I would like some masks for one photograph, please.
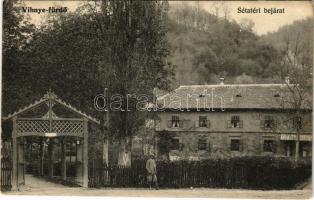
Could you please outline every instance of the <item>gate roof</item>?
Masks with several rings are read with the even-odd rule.
[[[43,97],[29,105],[25,107],[20,109],[17,111],[13,113],[8,115],[7,117],[3,117],[3,120],[7,120],[11,119],[16,116],[20,114],[24,113],[32,109],[49,101],[56,102],[54,103],[59,104],[64,107],[77,114],[83,118],[85,118],[92,122],[97,123],[95,124],[100,124],[100,121],[93,117],[79,110],[71,105],[67,103],[61,99],[55,94],[53,92],[49,91]]]

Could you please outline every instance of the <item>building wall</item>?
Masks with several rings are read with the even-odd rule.
[[[271,111],[228,111],[223,112],[165,112],[159,113],[159,119],[157,129],[158,132],[165,132],[171,136],[171,138],[178,139],[180,144],[180,149],[174,150],[171,148],[169,155],[172,160],[184,158],[194,160],[192,159],[213,158],[223,158],[237,156],[273,155],[278,156],[286,156],[289,141],[284,141],[280,140],[280,133],[285,133],[290,134],[296,131],[291,128],[292,121],[286,120],[291,117],[283,113]],[[265,129],[261,126],[265,116],[272,116],[277,123],[276,129]],[[311,113],[304,114],[304,130],[301,131],[305,134],[312,134]],[[242,128],[228,128],[228,120],[229,122],[234,115],[240,116],[243,125]],[[263,146],[264,140],[274,140],[276,148],[275,152],[263,152]],[[176,128],[169,127],[169,123],[174,115],[179,116],[179,120],[182,120],[182,127]],[[210,126],[207,128],[197,127],[199,116],[207,116]],[[239,151],[231,151],[230,147],[232,139],[240,139],[241,143],[241,147]],[[206,139],[207,143],[206,150],[198,150],[198,143],[200,138]],[[293,157],[294,145],[290,145],[291,158]],[[310,142],[302,142],[302,146],[311,146]],[[309,156],[311,152],[306,152],[307,156]]]
[[[163,112],[159,113],[159,121],[158,130],[177,131],[184,131],[188,130],[200,132],[213,132],[217,131],[222,132],[274,132],[273,130],[269,130],[265,131],[261,126],[261,120],[264,120],[264,116],[273,116],[275,120],[277,120],[279,124],[275,132],[293,132],[294,130],[289,127],[293,123],[288,120],[292,117],[284,113],[269,111],[227,111],[223,112],[219,112]],[[236,115],[241,117],[240,118],[243,122],[243,128],[228,128],[227,124],[229,119],[230,121],[232,116]],[[304,115],[304,128],[303,132],[312,132],[312,113],[308,113]],[[168,123],[174,115],[179,116],[180,120],[183,120],[183,128],[169,128]],[[199,116],[206,116],[210,122],[210,128],[200,128],[195,126],[198,122]]]

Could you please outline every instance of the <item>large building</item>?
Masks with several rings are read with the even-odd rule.
[[[159,155],[168,156],[171,160],[182,159],[197,160],[207,158],[225,158],[237,156],[256,156],[263,155],[282,156],[294,158],[295,154],[296,142],[299,134],[300,147],[299,154],[301,159],[307,158],[310,159],[312,150],[312,111],[311,96],[309,101],[302,101],[300,107],[294,107],[288,84],[246,84],[228,85],[221,83],[216,85],[192,85],[182,86],[167,94],[159,97],[157,100],[159,108],[156,130],[159,136],[159,143],[167,143],[167,146],[163,145],[159,145]],[[295,108],[299,108],[301,115],[296,115]]]

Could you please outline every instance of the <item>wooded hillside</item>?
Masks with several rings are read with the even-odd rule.
[[[286,50],[293,51],[296,43],[300,43],[298,52],[306,49],[306,58],[308,63],[312,63],[312,51],[313,35],[312,18],[293,22],[293,24],[282,27],[278,31],[261,36],[256,35],[252,30],[254,23],[248,20],[242,23],[238,23],[231,19],[218,17],[203,10],[198,10],[197,8],[182,5],[171,8],[169,13],[170,19],[170,29],[168,33],[168,39],[171,45],[171,55],[169,59],[176,67],[176,85],[189,84],[200,84],[217,83],[220,76],[224,76],[227,83],[263,83],[267,82],[272,83],[282,82],[288,71],[282,69],[287,67],[282,61]],[[289,48],[287,50],[287,41]]]

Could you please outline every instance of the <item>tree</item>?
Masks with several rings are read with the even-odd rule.
[[[212,13],[217,17],[217,18],[222,17],[225,19],[228,19],[229,17],[230,11],[230,7],[229,9],[228,4],[229,3],[225,2],[213,1],[215,2],[210,2],[211,12]]]
[[[246,18],[242,18],[244,19],[241,19],[240,25],[243,30],[252,31],[254,26],[254,22],[250,19]]]
[[[225,4],[217,3],[213,3],[213,10],[209,12],[203,9],[196,9],[186,3],[181,6],[180,4],[172,4],[169,15],[171,26],[167,37],[171,45],[172,54],[169,58],[177,67],[176,71],[177,85],[188,84],[208,84],[217,83],[219,76],[228,75],[227,81],[235,80],[234,77],[239,76],[244,73],[251,77],[255,80],[260,79],[266,80],[269,82],[273,82],[278,78],[274,75],[274,71],[279,71],[280,67],[276,64],[279,56],[278,50],[273,47],[273,45],[261,40],[259,36],[254,33],[252,29],[254,24],[248,20],[241,21],[243,23],[238,23],[222,16]]]
[[[30,85],[25,81],[24,76],[28,73],[27,69],[23,65],[23,60],[21,55],[24,51],[28,41],[32,36],[34,29],[34,25],[30,24],[24,16],[19,12],[17,7],[20,3],[16,0],[3,0],[3,35],[2,58],[3,73],[2,76],[2,85],[3,83],[2,92],[3,104],[2,106],[3,112],[1,113],[5,115],[17,109],[20,104],[25,100],[25,97],[28,93],[26,88]],[[25,88],[19,87],[24,84]]]
[[[119,1],[97,1],[95,2],[87,2],[76,11],[67,13],[52,17],[48,17],[46,22],[37,30],[29,40],[21,57],[24,66],[30,72],[24,74],[24,78],[30,85],[28,91],[36,91],[42,94],[51,88],[56,94],[87,113],[92,114],[104,122],[103,113],[96,111],[93,104],[95,95],[103,92],[104,88],[108,88],[108,96],[120,95],[119,104],[121,109],[111,113],[109,126],[110,138],[120,142],[119,157],[125,157],[125,153],[131,149],[131,138],[144,123],[146,112],[138,111],[136,107],[140,93],[145,95],[151,100],[153,88],[169,89],[173,75],[173,67],[171,63],[167,63],[165,58],[169,55],[168,45],[165,36],[167,29],[166,25],[167,17],[167,2]],[[30,98],[36,96],[32,94]]]
[[[289,97],[284,100],[285,105],[293,109],[291,111],[289,114],[290,118],[289,123],[293,123],[293,128],[295,129],[297,138],[296,137],[295,160],[297,163],[299,160],[300,139],[300,135],[303,129],[304,123],[304,115],[311,109],[312,105],[312,82],[310,82],[312,79],[312,69],[307,68],[302,70],[295,68],[292,69],[290,69],[289,79],[291,79],[291,83],[290,80],[286,82],[286,91]]]
[[[299,157],[300,135],[302,131],[304,123],[304,114],[310,110],[312,110],[313,92],[313,73],[312,75],[313,67],[312,65],[313,61],[313,48],[311,40],[314,38],[310,37],[302,37],[303,33],[313,35],[312,24],[309,20],[296,21],[292,26],[283,27],[280,31],[284,31],[281,36],[281,57],[281,65],[285,70],[287,76],[286,87],[287,98],[284,99],[284,105],[293,108],[289,114],[290,118],[293,122],[297,137],[296,142],[295,162],[299,162]]]
[[[101,33],[103,37],[109,32],[110,62],[111,70],[105,74],[110,77],[110,83],[107,83],[110,96],[117,94],[121,95],[121,109],[111,113],[110,118],[111,123],[109,129],[113,137],[118,139],[120,143],[119,162],[120,165],[125,165],[129,162],[125,155],[131,150],[131,138],[145,122],[146,113],[136,109],[136,104],[139,94],[145,94],[152,97],[153,88],[156,87],[163,89],[169,89],[172,73],[172,66],[166,63],[165,59],[169,54],[169,52],[165,35],[167,31],[166,27],[168,2],[136,1],[109,1],[103,0],[101,6],[101,14],[102,18],[97,18],[98,24],[108,24],[108,26],[102,26]]]

